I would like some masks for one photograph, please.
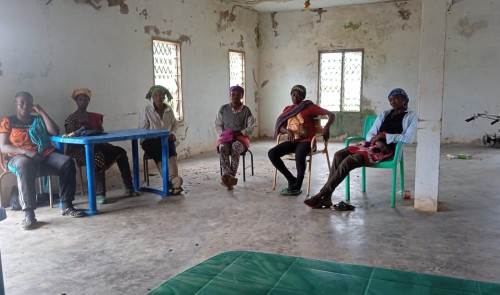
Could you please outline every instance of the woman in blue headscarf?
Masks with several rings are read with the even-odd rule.
[[[350,171],[356,168],[380,162],[392,157],[394,153],[396,142],[412,143],[416,133],[418,118],[416,113],[408,108],[409,97],[404,90],[400,88],[396,88],[389,93],[388,98],[390,104],[392,108],[381,113],[377,118],[366,137],[367,141],[358,146],[350,146],[340,150],[335,153],[328,180],[320,192],[303,202],[308,206],[314,209],[328,208],[332,206],[331,198],[334,190],[344,179]]]

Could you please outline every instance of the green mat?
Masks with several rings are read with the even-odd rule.
[[[149,295],[186,294],[200,294],[228,295],[243,294],[256,295],[260,294],[281,295],[327,294],[331,295],[344,294],[418,295],[429,294],[443,295],[462,294],[500,295],[500,284],[475,281],[446,277],[414,273],[342,263],[247,251],[230,251],[215,256],[189,269],[165,282],[150,292]]]

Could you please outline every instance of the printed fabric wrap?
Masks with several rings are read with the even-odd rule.
[[[370,165],[379,163],[387,159],[392,157],[394,153],[391,149],[391,152],[387,154],[382,153],[379,147],[372,143],[367,141],[363,142],[359,142],[357,145],[349,146],[348,148],[349,152],[354,153],[361,154],[364,158],[364,163],[366,167]]]
[[[276,139],[280,131],[279,129],[284,122],[288,121],[288,119],[295,116],[308,107],[314,104],[313,103],[313,102],[309,100],[305,100],[301,102],[296,106],[296,107],[288,111],[281,114],[278,118],[275,125],[275,129],[274,138]]]

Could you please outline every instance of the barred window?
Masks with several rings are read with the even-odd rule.
[[[319,67],[319,102],[320,106],[332,111],[343,112],[360,112],[362,78],[363,50],[343,50],[341,51],[328,51],[319,53],[320,58]]]
[[[153,55],[154,77],[154,85],[161,85],[167,88],[173,96],[173,100],[171,102],[167,102],[172,108],[177,119],[181,121],[183,117],[182,110],[182,98],[180,52],[180,43],[157,40],[153,40]]]
[[[239,85],[245,89],[245,52],[229,51],[229,61],[230,87],[232,86]],[[245,96],[244,94],[243,99],[243,104],[245,104]]]

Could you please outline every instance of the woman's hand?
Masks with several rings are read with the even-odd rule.
[[[327,129],[327,126],[325,126],[323,130],[323,137],[325,141],[329,141],[328,140],[330,137],[330,130],[329,125]]]

